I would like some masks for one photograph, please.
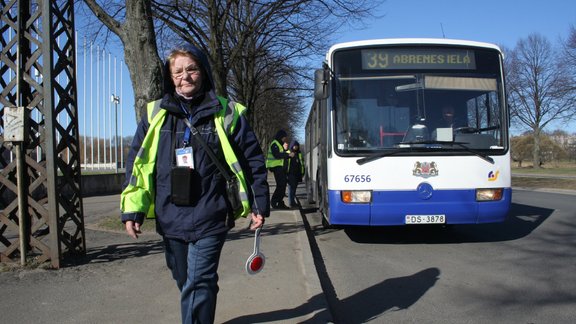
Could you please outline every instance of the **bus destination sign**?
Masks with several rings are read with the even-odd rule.
[[[366,49],[361,51],[362,59],[362,69],[367,70],[424,69],[456,69],[471,70],[476,68],[474,52],[469,50],[455,49],[394,48],[393,48],[388,48],[384,49]]]

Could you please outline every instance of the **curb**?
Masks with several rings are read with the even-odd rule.
[[[303,216],[301,210],[297,209],[298,214],[296,216],[298,225],[302,230],[298,232],[298,239],[300,243],[302,271],[306,278],[306,288],[309,298],[313,305],[312,305],[315,310],[311,315],[315,323],[331,323],[332,321],[328,302],[323,290],[311,250],[311,244],[307,230],[307,229],[302,218]]]

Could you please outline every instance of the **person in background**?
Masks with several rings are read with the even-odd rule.
[[[269,216],[269,192],[264,156],[254,132],[243,115],[247,108],[237,103],[228,104],[228,100],[216,95],[210,67],[206,55],[194,46],[185,44],[174,48],[166,59],[164,67],[164,97],[147,105],[148,111],[138,126],[127,159],[126,180],[121,197],[121,219],[129,236],[137,239],[145,216],[155,217],[157,231],[163,238],[167,264],[180,291],[182,323],[214,323],[219,279],[217,271],[222,249],[231,224],[230,215],[238,216],[227,197],[227,183],[224,177],[186,123],[190,123],[224,166],[231,167],[227,157],[233,157],[242,170],[230,170],[248,190],[240,191],[241,200],[247,203],[241,213],[249,214],[252,231],[264,225],[264,217]],[[193,161],[194,165],[185,167],[178,164],[183,158],[177,155],[184,151],[190,155],[187,161]],[[235,114],[234,125],[227,125],[223,114],[228,112]],[[220,123],[224,126],[232,126],[221,131]]]
[[[289,207],[294,208],[298,207],[298,203],[296,201],[296,190],[298,185],[302,180],[305,170],[304,166],[304,162],[302,154],[300,150],[298,141],[293,140],[290,145],[290,153],[294,153],[294,156],[290,157],[288,161],[287,171],[288,179],[288,193]]]
[[[454,106],[450,104],[446,104],[442,106],[441,111],[441,119],[439,123],[438,128],[456,128],[466,126],[464,122],[459,118],[455,116],[455,113]]]
[[[461,132],[466,125],[465,121],[457,115],[455,109],[453,105],[449,103],[446,103],[441,106],[440,117],[432,127],[433,130],[431,134],[431,138],[435,140],[444,141],[454,141],[455,132]]]
[[[287,176],[286,172],[287,162],[288,159],[294,156],[294,153],[287,152],[284,145],[287,143],[287,133],[283,130],[279,130],[274,137],[273,141],[269,144],[266,162],[266,167],[273,173],[276,184],[276,187],[271,198],[271,207],[277,209],[290,209],[283,201],[286,194]]]

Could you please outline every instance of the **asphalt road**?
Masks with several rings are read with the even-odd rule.
[[[463,225],[447,229],[428,227],[322,229],[319,214],[312,209],[304,209],[305,215],[314,235],[312,246],[325,294],[335,323],[573,323],[576,319],[576,211],[573,206],[573,195],[532,191],[514,190],[512,211],[507,221],[501,224]]]

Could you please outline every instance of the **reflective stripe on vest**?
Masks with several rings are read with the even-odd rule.
[[[283,147],[277,139],[273,140],[269,146],[267,156],[266,162],[266,166],[267,168],[271,168],[281,166],[285,165],[284,164],[284,159],[278,159],[273,155],[272,150],[272,148],[275,144],[278,148],[279,152],[284,152],[284,148]]]
[[[160,108],[161,99],[147,104],[147,114],[150,125],[141,147],[134,161],[132,173],[128,185],[121,194],[121,209],[123,213],[139,212],[146,213],[147,218],[155,218],[154,205],[155,194],[154,192],[153,177],[160,136],[160,130],[166,115],[166,110]],[[235,129],[238,118],[246,111],[246,107],[238,103],[231,102],[224,98],[218,97],[223,109],[216,113],[214,118],[217,132],[226,161],[233,173],[238,177],[240,186],[240,196],[243,208],[233,216],[237,217],[246,217],[251,210],[248,198],[246,181],[235,154],[230,144],[227,134],[231,134]]]
[[[155,217],[154,204],[155,195],[153,183],[154,181],[153,177],[159,141],[159,131],[166,115],[166,110],[160,108],[160,100],[147,104],[147,115],[149,123],[149,128],[142,142],[142,144],[135,158],[128,185],[121,194],[121,199],[120,208],[123,213],[144,213],[149,218]]]
[[[240,104],[233,102],[221,97],[218,98],[223,108],[215,115],[215,123],[217,132],[226,161],[229,167],[239,180],[240,188],[240,197],[242,204],[242,209],[236,210],[234,216],[235,218],[246,217],[251,211],[250,205],[247,192],[248,187],[246,181],[243,171],[239,163],[236,155],[227,136],[233,133],[239,117],[246,111],[246,107]]]

